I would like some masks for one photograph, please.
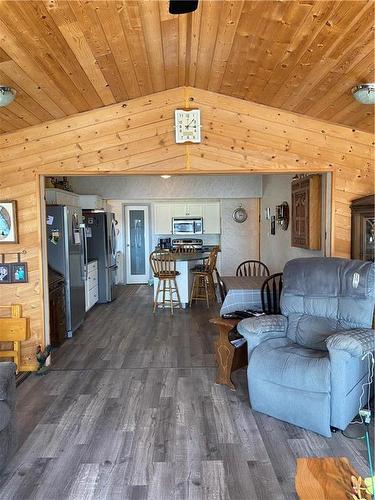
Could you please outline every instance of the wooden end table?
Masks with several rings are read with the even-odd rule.
[[[219,317],[217,318],[210,319],[210,323],[214,324],[218,329],[219,333],[219,337],[215,344],[215,352],[218,369],[216,380],[216,383],[228,386],[232,391],[236,390],[235,386],[230,378],[233,371],[248,365],[247,348],[247,341],[239,347],[235,347],[229,340],[229,334],[239,322],[239,319],[224,319]]]

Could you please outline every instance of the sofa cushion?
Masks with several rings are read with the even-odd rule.
[[[322,393],[330,393],[330,362],[328,353],[324,351],[314,350],[305,348],[293,342],[287,338],[276,338],[264,342],[255,348],[251,356],[251,360],[252,374],[257,373],[258,378],[271,383],[303,391]]]
[[[4,401],[0,401],[0,432],[8,426],[10,422],[11,416],[11,411],[8,404]]]

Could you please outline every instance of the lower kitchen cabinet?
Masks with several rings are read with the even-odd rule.
[[[51,346],[56,347],[60,346],[65,341],[66,335],[66,320],[65,297],[65,281],[63,276],[49,268],[48,276],[49,288],[49,308],[50,330],[50,342]]]
[[[85,282],[85,296],[86,312],[90,309],[97,303],[98,299],[98,264],[96,260],[89,262],[87,266],[87,278]]]

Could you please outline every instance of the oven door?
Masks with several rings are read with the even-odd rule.
[[[195,227],[194,220],[189,220],[173,219],[173,234],[176,235],[184,235],[195,234],[194,229]]]

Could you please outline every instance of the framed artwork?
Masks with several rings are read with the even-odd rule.
[[[18,262],[16,263],[11,263],[10,266],[11,282],[14,283],[27,283],[28,281],[27,263]]]
[[[0,284],[6,284],[11,283],[11,277],[10,264],[0,263]]]
[[[18,243],[17,221],[16,206],[16,201],[0,201],[0,244],[5,243]]]

